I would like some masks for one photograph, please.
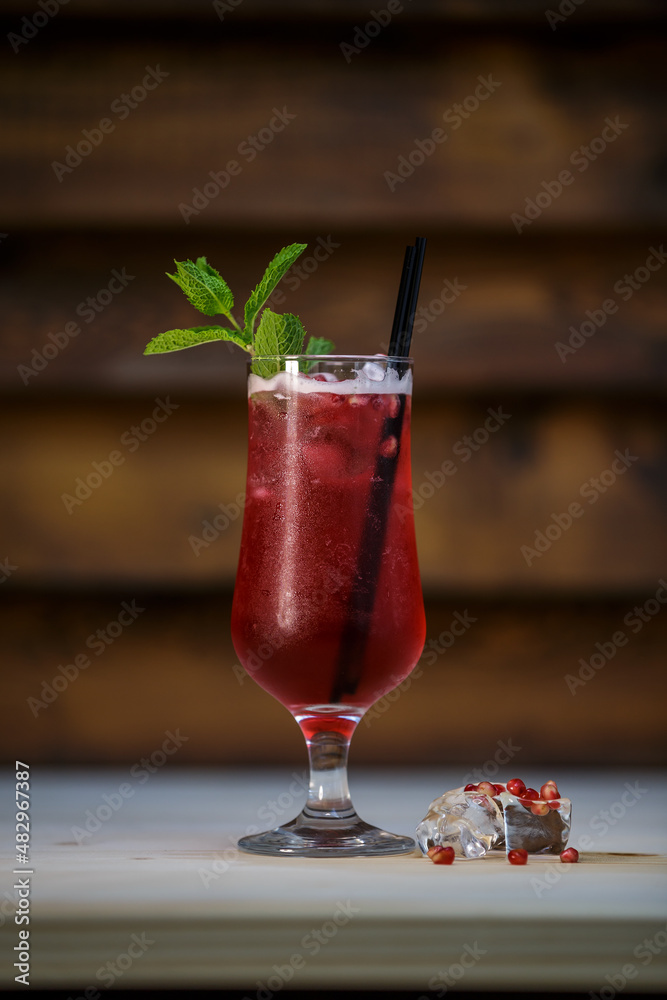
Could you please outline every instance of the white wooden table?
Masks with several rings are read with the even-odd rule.
[[[557,773],[561,791],[574,799],[572,846],[589,837],[579,865],[534,857],[525,868],[511,867],[501,856],[439,867],[418,855],[377,860],[269,859],[238,853],[234,842],[252,827],[263,829],[293,817],[303,801],[303,771],[186,771],[167,766],[142,780],[126,771],[54,771],[32,768],[31,866],[20,866],[4,851],[1,899],[3,949],[0,988],[15,988],[12,953],[20,931],[13,921],[17,878],[30,878],[30,983],[31,987],[96,988],[184,986],[278,990],[282,988],[385,988],[440,992],[444,986],[491,991],[518,988],[599,991],[608,985],[631,992],[667,989],[666,776],[655,772]],[[460,782],[461,772],[376,772],[351,769],[354,804],[365,819],[397,832],[411,833],[433,797]],[[3,849],[14,842],[13,777],[2,783]],[[19,866],[35,872],[32,876],[12,876]],[[521,774],[530,783],[552,775]]]

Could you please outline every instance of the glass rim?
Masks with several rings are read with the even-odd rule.
[[[413,357],[379,355],[353,354],[304,354],[293,354],[255,355],[246,362],[249,366],[259,360],[289,360],[294,361],[298,360],[342,362],[353,362],[357,361],[365,363],[369,362],[379,364],[394,362],[406,364],[413,364]]]

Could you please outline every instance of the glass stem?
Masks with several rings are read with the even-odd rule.
[[[308,798],[302,814],[312,819],[331,820],[348,820],[356,816],[350,797],[347,776],[347,762],[350,738],[342,733],[331,731],[323,731],[306,738],[309,756],[310,772]]]

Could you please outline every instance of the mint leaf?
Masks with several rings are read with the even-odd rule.
[[[205,257],[199,257],[195,263],[190,260],[181,262],[175,261],[178,272],[174,275],[167,273],[168,277],[182,289],[191,304],[199,311],[209,316],[223,314],[236,326],[238,326],[231,313],[234,302],[233,295],[227,284],[217,271],[208,264]]]
[[[244,312],[245,334],[249,342],[253,336],[254,325],[258,314],[279,282],[308,245],[296,243],[284,248],[273,258],[261,280],[250,296],[245,306]],[[258,350],[257,353],[264,353]]]
[[[149,342],[144,351],[145,355],[164,353],[180,350],[208,342],[219,340],[225,340],[232,341],[247,350],[251,349],[239,332],[218,326],[202,326],[185,329],[175,329],[161,333]]]
[[[297,355],[302,353],[304,340],[306,332],[298,316],[289,313],[283,314],[285,322],[280,341],[281,347],[279,353],[287,355]]]
[[[300,354],[302,350],[305,330],[299,318],[292,314],[276,314],[267,307],[262,314],[260,322],[254,338],[254,346],[255,354],[261,357],[253,362],[253,371],[266,377],[282,369],[282,365],[276,355],[287,355]],[[270,360],[266,360],[263,356],[269,356]]]
[[[310,337],[305,353],[309,355],[321,355],[332,354],[335,344],[326,338],[320,338]]]
[[[265,356],[272,356],[280,354],[280,334],[284,326],[284,317],[266,308],[263,313],[254,338],[254,351],[256,355]]]

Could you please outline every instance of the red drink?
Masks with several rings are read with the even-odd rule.
[[[249,404],[249,447],[246,506],[232,617],[232,638],[240,661],[259,685],[272,694],[298,718],[306,734],[324,729],[351,730],[368,706],[399,684],[414,668],[424,645],[425,623],[413,525],[409,440],[411,375],[389,371],[382,382],[363,378],[335,382],[283,372],[268,381],[251,376]],[[376,521],[376,560],[369,553],[368,531]],[[383,489],[386,503],[377,505]]]

